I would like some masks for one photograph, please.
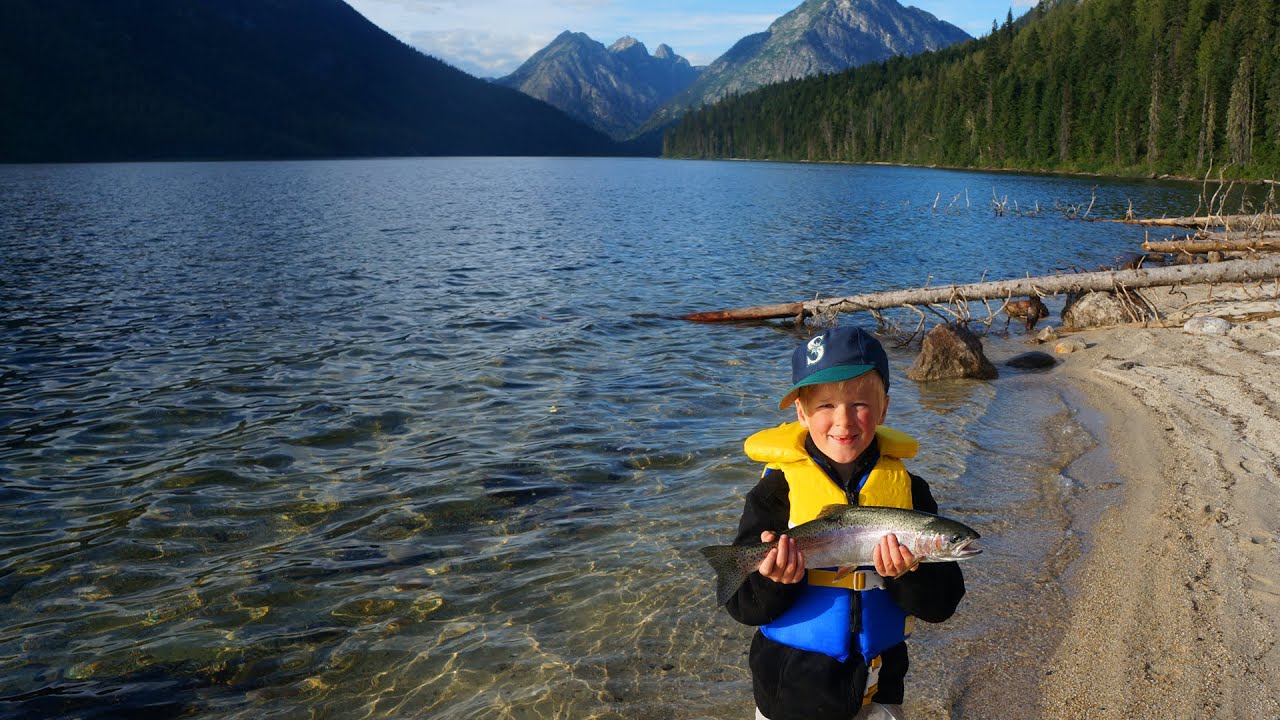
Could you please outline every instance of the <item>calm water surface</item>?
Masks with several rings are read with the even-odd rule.
[[[1093,267],[1135,248],[1143,232],[1127,226],[1067,221],[1053,206],[1094,203],[1093,216],[1188,214],[1199,187],[880,167],[592,159],[410,159],[369,161],[0,167],[0,713],[0,717],[417,718],[733,718],[751,714],[745,651],[751,633],[712,606],[710,577],[695,548],[728,540],[757,469],[741,455],[741,441],[754,430],[788,419],[774,404],[788,383],[788,353],[802,335],[787,325],[698,326],[669,319],[674,313]],[[912,467],[930,479],[945,511],[980,528],[989,552],[968,565],[971,594],[952,623],[917,631],[910,691],[922,716],[962,706],[992,658],[1005,661],[1029,610],[1053,616],[1055,575],[1070,552],[1068,498],[1089,488],[1062,470],[1092,442],[1049,379],[1007,372],[998,382],[915,385],[902,378],[911,353],[895,348],[891,423],[925,439]],[[995,359],[1024,349],[1019,334],[987,338]],[[992,213],[991,196],[1009,199],[1010,214]]]

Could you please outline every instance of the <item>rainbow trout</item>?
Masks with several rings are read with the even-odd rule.
[[[971,544],[981,536],[963,523],[919,511],[885,507],[834,505],[824,509],[816,519],[796,526],[786,532],[804,555],[806,568],[838,567],[844,569],[873,565],[873,549],[884,536],[891,533],[921,562],[939,562],[966,559],[982,552]],[[751,573],[757,570],[770,549],[776,546],[776,542],[743,545],[707,546],[700,550],[715,571],[717,604],[724,605]]]

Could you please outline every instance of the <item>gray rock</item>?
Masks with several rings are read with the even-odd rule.
[[[1083,328],[1108,326],[1129,322],[1131,318],[1122,303],[1112,292],[1092,292],[1070,298],[1062,311],[1062,324],[1064,328]]]
[[[1056,330],[1053,326],[1048,326],[1043,328],[1036,338],[1039,343],[1045,343],[1057,341],[1059,337]]]
[[[983,352],[981,341],[962,324],[947,324],[934,327],[923,340],[921,351],[906,375],[910,380],[927,381],[950,378],[995,379],[999,373]]]
[[[1059,354],[1068,354],[1088,348],[1087,342],[1077,337],[1073,337],[1062,340],[1055,345],[1055,352]]]
[[[1232,326],[1230,322],[1222,318],[1205,316],[1193,318],[1189,320],[1184,324],[1183,328],[1185,332],[1193,334],[1208,335],[1224,335],[1228,333]]]
[[[1030,351],[1013,357],[1007,360],[1005,364],[1011,367],[1022,369],[1043,369],[1052,367],[1057,364],[1057,360],[1050,354],[1039,351]]]

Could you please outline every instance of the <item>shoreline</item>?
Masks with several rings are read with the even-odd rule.
[[[1153,181],[1203,184],[1211,181],[1219,185],[1236,184],[1265,187],[1280,184],[1276,179],[1257,177],[1225,178],[1214,179],[1207,176],[1187,176],[1168,173],[1155,174],[1148,172],[1137,174],[1113,172],[1055,169],[1040,169],[1009,167],[972,166],[937,164],[918,164],[901,162],[866,160],[815,160],[737,157],[701,157],[669,156],[659,153],[657,160],[670,160],[745,162],[810,164],[817,165],[857,165],[963,171],[1073,178],[1092,178],[1122,181]]]
[[[1027,706],[1027,717],[1059,718],[1280,717],[1280,524],[1280,360],[1280,319],[1236,323],[1226,336],[1193,335],[1171,322],[1169,327],[1134,326],[1078,331],[1090,347],[1065,356],[1051,375],[1065,386],[1068,403],[1079,412],[1098,416],[1086,422],[1099,441],[1098,455],[1072,464],[1070,472],[1083,474],[1087,490],[1073,510],[1073,528],[1084,532],[1082,552],[1059,578],[1066,600],[1066,624],[1053,652],[1042,660],[1037,707]],[[1249,316],[1227,305],[1217,306],[1215,314]],[[1110,466],[1117,478],[1096,477]]]

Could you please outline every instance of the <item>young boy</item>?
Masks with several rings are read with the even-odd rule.
[[[758,720],[841,720],[904,717],[901,708],[908,657],[905,642],[912,616],[938,623],[950,617],[964,594],[963,575],[955,562],[919,564],[893,534],[884,536],[874,551],[875,571],[865,570],[834,581],[834,572],[804,569],[804,557],[785,533],[787,528],[813,519],[824,506],[835,504],[894,506],[935,513],[939,510],[925,480],[907,472],[900,459],[914,457],[918,444],[906,434],[880,426],[887,415],[889,378],[887,356],[879,341],[860,328],[839,327],[820,333],[796,349],[792,357],[792,387],[780,403],[780,410],[794,405],[798,421],[756,433],[744,443],[748,457],[767,464],[763,476],[747,496],[734,544],[779,542],[726,605],[730,615],[744,624],[762,626],[754,637],[749,655]]]

